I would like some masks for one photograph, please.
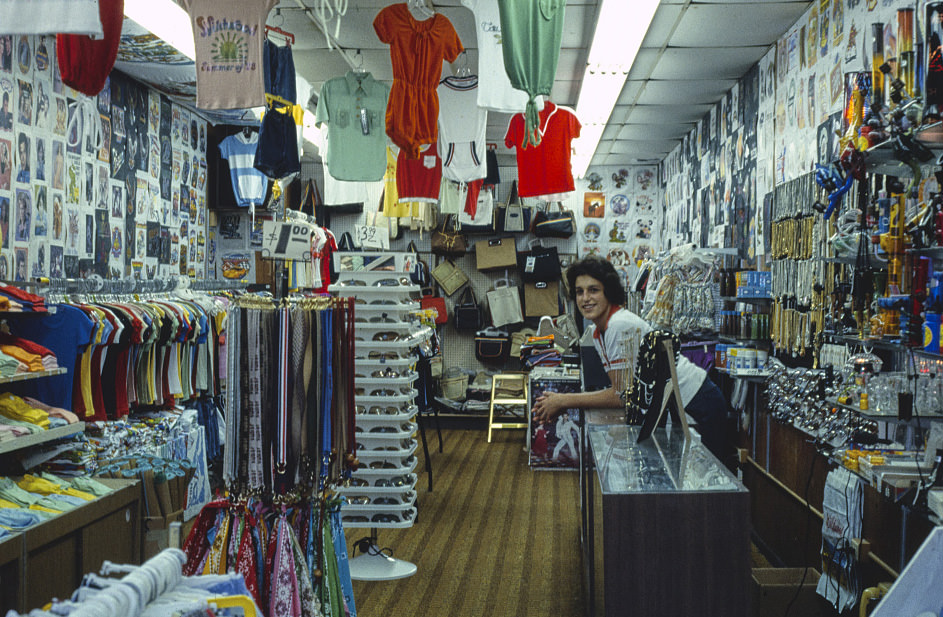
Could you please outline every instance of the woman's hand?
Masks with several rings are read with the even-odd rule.
[[[566,395],[559,393],[549,392],[538,397],[532,409],[532,413],[541,424],[545,424],[554,421],[568,406],[566,402]]]

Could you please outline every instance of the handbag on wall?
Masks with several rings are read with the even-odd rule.
[[[479,271],[486,271],[514,267],[517,263],[516,243],[513,237],[506,237],[479,241],[475,243],[476,266]]]
[[[530,317],[538,317],[547,316],[554,317],[560,313],[558,297],[559,297],[559,283],[556,281],[541,282],[524,284],[524,298],[525,316]]]
[[[499,210],[499,217],[502,222],[501,231],[512,233],[524,233],[527,229],[529,225],[529,221],[525,209],[520,203],[515,204],[509,204]]]
[[[560,281],[562,273],[557,247],[545,247],[540,245],[538,240],[531,244],[531,251],[518,255],[518,267],[522,280],[526,283],[533,283],[547,281]]]
[[[476,332],[475,341],[475,351],[476,357],[480,362],[494,364],[503,364],[508,360],[510,353],[510,337],[506,331],[494,327]]]
[[[420,305],[423,310],[436,310],[436,316],[434,321],[436,325],[441,325],[448,322],[448,314],[445,299],[440,296],[434,295],[432,288],[426,288],[422,290],[422,295],[420,301]]]
[[[457,267],[451,260],[444,260],[431,271],[432,276],[448,297],[452,295],[468,282],[468,277],[461,268]]]
[[[493,326],[497,327],[524,322],[519,291],[518,287],[512,285],[510,279],[505,278],[494,281],[494,288],[486,293]]]
[[[438,229],[432,232],[430,240],[432,252],[440,256],[453,257],[458,257],[464,255],[467,250],[467,241],[464,235],[455,229],[455,224],[453,216],[449,215]]]
[[[575,233],[576,225],[574,214],[563,207],[561,202],[553,202],[557,204],[557,211],[551,210],[552,206],[548,206],[546,210],[538,210],[533,218],[533,234],[538,237],[569,238]]]
[[[467,374],[457,367],[450,367],[442,376],[439,380],[440,389],[443,397],[450,400],[462,402],[466,399],[466,393],[469,378]]]
[[[482,326],[482,318],[481,309],[475,298],[473,291],[469,284],[465,289],[453,307],[454,323],[455,330],[476,331]]]
[[[495,220],[495,211],[492,194],[489,189],[482,188],[479,193],[476,208],[475,217],[471,216],[462,209],[457,216],[459,229],[464,233],[473,234],[484,234],[493,233],[496,227]]]
[[[355,271],[362,270],[364,266],[363,257],[350,255],[340,255],[340,267],[341,271]],[[347,252],[356,252],[361,250],[356,246],[350,232],[344,232],[341,236],[340,240],[337,245],[337,251],[342,253]]]

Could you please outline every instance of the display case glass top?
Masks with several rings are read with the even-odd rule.
[[[666,493],[684,491],[741,491],[746,489],[699,441],[691,439],[686,445],[681,431],[661,428],[655,430],[651,438],[640,444],[636,443],[640,426],[587,424],[586,428],[603,494],[648,493]]]

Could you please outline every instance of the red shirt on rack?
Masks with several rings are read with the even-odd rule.
[[[542,137],[539,145],[523,148],[525,123],[523,113],[515,114],[510,121],[505,139],[506,147],[516,149],[518,172],[518,191],[520,197],[553,196],[575,190],[570,158],[571,150],[570,145],[572,140],[579,137],[581,126],[574,112],[568,108],[559,106],[547,101],[539,115],[538,129]]]

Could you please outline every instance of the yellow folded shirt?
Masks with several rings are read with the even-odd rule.
[[[20,479],[17,483],[19,487],[29,492],[45,495],[62,494],[77,497],[87,501],[95,500],[95,496],[72,488],[64,488],[48,480],[33,475],[27,474]]]
[[[13,502],[0,498],[0,508],[19,508],[22,507]]]

